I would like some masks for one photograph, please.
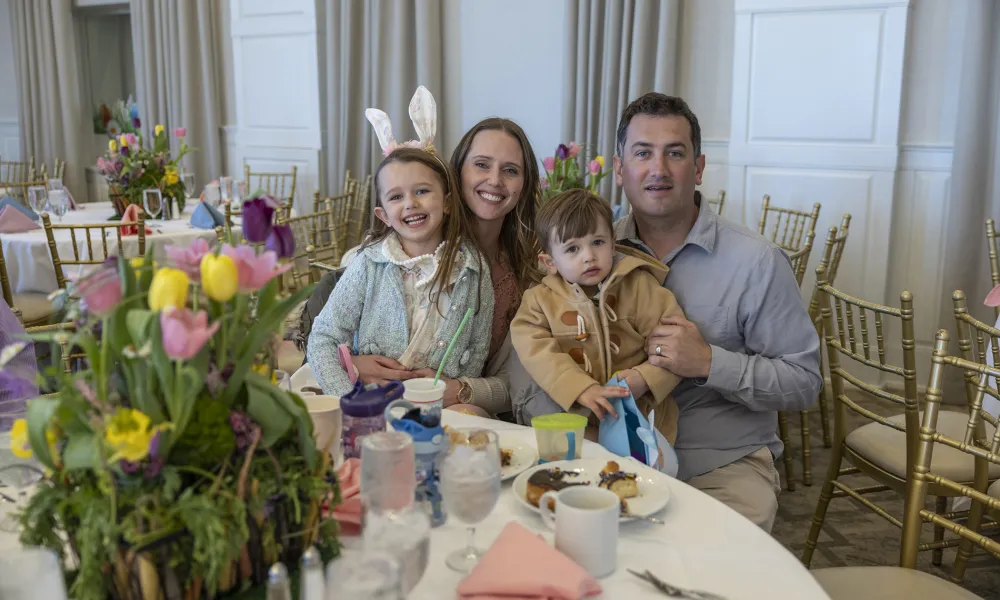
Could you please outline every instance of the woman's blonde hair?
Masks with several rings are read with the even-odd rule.
[[[514,210],[505,216],[500,232],[500,247],[510,261],[512,269],[522,292],[541,279],[537,258],[540,248],[534,229],[537,206],[540,191],[538,161],[523,129],[512,120],[494,117],[482,120],[467,131],[451,155],[451,166],[457,176],[457,189],[462,190],[462,167],[469,154],[474,139],[478,133],[488,130],[502,131],[516,139],[521,148],[524,164],[524,185]],[[476,218],[470,207],[463,200],[462,209],[471,222]]]
[[[445,196],[445,207],[442,227],[445,246],[442,258],[431,284],[432,293],[438,297],[448,283],[460,250],[463,244],[479,258],[478,246],[474,238],[469,214],[463,209],[464,203],[457,187],[457,180],[449,166],[434,154],[422,149],[401,147],[392,151],[379,165],[373,174],[373,188],[376,202],[381,203],[382,199],[379,187],[379,175],[386,166],[395,163],[419,163],[432,170],[440,180]],[[382,242],[394,229],[379,219],[374,219],[372,226],[365,235],[362,248]],[[477,313],[478,311],[478,289],[477,291]]]

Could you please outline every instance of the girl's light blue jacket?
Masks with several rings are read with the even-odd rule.
[[[347,374],[340,364],[337,353],[339,343],[353,347],[355,355],[381,355],[396,359],[403,355],[409,343],[409,334],[401,269],[384,257],[379,243],[359,251],[345,271],[313,325],[307,347],[307,357],[318,382],[326,394],[340,396],[353,389]],[[473,307],[473,313],[456,343],[442,371],[442,375],[451,378],[481,376],[489,350],[494,299],[488,264],[485,260],[475,260],[478,255],[473,248],[463,247],[455,262],[463,266],[451,294],[450,306],[436,334],[428,359],[431,368],[437,368],[468,307]],[[480,307],[476,313],[477,295]]]

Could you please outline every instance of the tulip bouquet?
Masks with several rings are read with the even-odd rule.
[[[135,132],[125,133],[109,141],[106,156],[97,159],[97,168],[109,185],[113,202],[120,218],[129,204],[143,205],[143,191],[151,189],[159,189],[165,201],[173,201],[180,212],[184,209],[186,190],[178,171],[179,161],[192,149],[186,143],[186,128],[173,129],[173,136],[180,141],[177,156],[171,157],[170,143],[163,125],[155,125],[152,142],[148,148],[144,146],[144,139],[139,129],[141,122],[137,115],[133,120]]]
[[[570,189],[586,189],[592,192],[596,192],[598,186],[607,173],[604,169],[605,163],[603,156],[597,156],[588,162],[580,158],[583,146],[571,141],[568,145],[560,144],[557,148],[554,156],[544,158],[542,162],[545,174],[541,181],[541,198],[545,200],[557,194]],[[581,168],[585,162],[585,170]]]
[[[304,548],[314,543],[328,560],[338,552],[336,521],[321,518],[323,503],[339,503],[339,491],[329,455],[318,451],[309,414],[298,395],[277,387],[273,374],[274,352],[285,316],[311,292],[310,285],[285,298],[279,294],[278,277],[288,269],[273,251],[221,244],[214,249],[200,238],[187,247],[168,247],[166,265],[154,263],[151,252],[131,260],[110,259],[76,283],[66,296],[67,319],[76,323],[73,333],[35,334],[32,339],[51,342],[57,366],[60,344],[83,350],[90,370],[68,374],[52,366],[41,375],[40,389],[54,392],[29,401],[25,420],[17,421],[12,431],[12,449],[19,457],[33,457],[47,472],[20,515],[22,544],[47,546],[61,555],[71,551],[78,567],[71,577],[70,596],[84,600],[215,597],[262,581],[270,564],[278,560],[293,565]],[[17,354],[15,348],[0,352],[1,357]]]

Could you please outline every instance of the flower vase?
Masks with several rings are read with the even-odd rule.
[[[117,219],[121,219],[125,212],[129,204],[127,197],[121,189],[115,186],[109,188],[109,198],[115,210],[115,216]]]

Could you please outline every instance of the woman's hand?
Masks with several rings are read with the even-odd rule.
[[[380,355],[361,355],[352,357],[353,362],[359,373],[360,380],[366,385],[373,383],[380,385],[384,385],[390,381],[397,380],[401,381],[420,376],[414,371],[410,371],[396,360]]]
[[[455,404],[459,403],[458,399],[458,395],[461,388],[461,382],[456,379],[447,378],[442,376],[438,379],[445,383],[445,389],[443,397],[443,406],[446,408]],[[421,377],[434,379],[436,371],[431,369],[419,369],[410,373],[413,378]]]

